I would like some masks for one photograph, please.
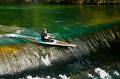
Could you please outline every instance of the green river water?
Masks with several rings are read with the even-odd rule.
[[[87,34],[91,32],[95,32],[101,29],[110,28],[108,27],[114,26],[119,23],[120,17],[119,13],[120,15],[119,5],[104,6],[92,5],[83,6],[83,5],[45,5],[34,4],[29,5],[28,4],[24,5],[1,5],[0,8],[0,24],[9,26],[9,27],[13,25],[17,27],[20,27],[29,28],[30,31],[34,31],[39,33],[43,28],[47,28],[49,32],[51,32],[55,34],[57,39],[60,39],[72,37],[79,35],[84,36],[82,35]],[[34,33],[29,33],[30,35]]]

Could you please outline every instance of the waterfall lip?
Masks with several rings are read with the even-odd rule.
[[[87,56],[89,54],[89,51],[93,51],[93,49],[96,49],[96,52],[98,48],[101,50],[103,50],[101,48],[99,48],[100,46],[103,46],[103,49],[106,46],[105,44],[106,44],[106,41],[108,41],[108,43],[111,41],[111,42],[114,42],[115,41],[116,42],[116,40],[115,39],[119,40],[120,39],[120,32],[117,30],[117,34],[115,30],[107,31],[106,32],[103,31],[103,32],[100,32],[101,33],[95,34],[95,35],[92,34],[94,36],[91,38],[89,35],[86,39],[82,39],[82,38],[74,38],[74,39],[71,39],[71,42],[75,43],[75,44],[79,45],[76,48],[69,47],[67,48],[67,47],[66,48],[65,47],[58,47],[56,46],[56,47],[55,46],[54,47],[53,46],[52,47],[51,46],[50,47],[48,46],[48,47],[41,46],[39,48],[40,51],[37,50],[37,47],[35,47],[35,50],[37,50],[38,55],[42,54],[40,52],[43,52],[41,50],[43,50],[44,49],[46,54],[48,53],[50,54],[50,60],[52,60],[51,62],[54,65],[53,63],[54,61],[58,61],[58,62],[55,62],[55,63],[58,63],[59,62],[59,60],[64,63],[66,61],[67,63],[70,62],[68,61],[69,59],[72,60],[72,58],[78,58],[82,56],[85,55],[86,52],[87,52]],[[33,68],[36,68],[36,67],[39,66],[39,67],[45,67],[43,65],[41,65],[41,61],[40,61],[40,58],[37,58],[35,55],[31,55],[33,52],[31,52],[33,49],[31,49],[31,51],[28,50],[28,52],[25,52],[25,55],[24,55],[25,57],[28,57],[30,59],[29,62],[27,62],[26,68],[24,70],[19,70],[19,72],[21,72],[27,69],[27,68],[29,68],[28,70],[32,68],[28,67],[29,65],[28,63],[31,62],[31,64],[30,64]],[[23,55],[20,56],[19,57],[24,60],[24,58]],[[27,45],[25,47],[28,47],[27,49],[30,49],[29,47],[30,45]],[[19,63],[18,64],[21,64],[21,61],[18,61]],[[102,33],[107,33],[106,37],[105,34]],[[57,57],[52,59],[52,57]],[[9,73],[7,72],[8,74],[11,74],[10,72]],[[115,35],[111,35],[111,33]],[[1,72],[5,70],[1,70]],[[94,38],[95,36],[96,35],[96,38]],[[21,54],[19,51],[20,54],[17,55],[20,55]],[[28,61],[28,60],[25,61],[26,64],[26,61]],[[14,73],[17,74],[17,72]],[[113,31],[112,33],[111,31]],[[97,40],[96,38],[98,38]],[[90,39],[92,39],[91,41]],[[104,39],[106,39],[105,41]],[[109,40],[110,38],[111,40]],[[50,48],[52,48],[51,50]],[[108,32],[111,32],[111,33]],[[81,39],[82,39],[82,42]],[[96,44],[96,45],[93,45]],[[19,58],[17,59],[18,60]],[[20,69],[20,68],[17,68]],[[101,35],[103,35],[101,36]],[[116,36],[114,37],[114,36]],[[70,50],[70,49],[72,49]],[[31,56],[33,56],[31,57]],[[38,60],[36,61],[36,60]],[[36,62],[38,62],[36,63]],[[9,65],[8,66],[9,67]],[[38,65],[36,66],[36,65]],[[108,35],[108,36],[107,36]],[[92,38],[93,38],[93,39]],[[102,39],[103,39],[103,40]],[[109,40],[109,41],[108,40]],[[32,46],[32,45],[31,45]],[[83,45],[84,45],[84,46]],[[90,47],[90,48],[89,47]],[[98,47],[98,48],[97,48]],[[30,55],[29,54],[30,54]],[[63,61],[64,61],[64,62]],[[22,62],[23,63],[23,62]],[[1,67],[2,68],[2,67]],[[6,69],[7,70],[7,69]],[[14,71],[14,70],[13,71]],[[1,75],[2,75],[2,74]],[[4,75],[4,74],[3,75]]]

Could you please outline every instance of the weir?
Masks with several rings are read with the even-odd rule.
[[[115,27],[97,32],[89,34],[84,37],[74,37],[76,38],[65,40],[69,42],[77,45],[77,47],[69,47],[51,46],[46,46],[44,45],[42,46],[35,43],[17,44],[13,46],[11,45],[6,46],[1,46],[0,49],[0,73],[1,77],[5,75],[12,75],[18,73],[20,73],[26,70],[33,69],[33,70],[39,68],[45,68],[49,67],[47,66],[42,62],[41,57],[45,57],[47,54],[49,57],[49,59],[53,67],[59,64],[67,64],[80,59],[82,56],[86,56],[90,54],[91,53],[96,53],[99,49],[99,51],[103,49],[111,49],[113,45],[111,44],[120,44],[120,28],[117,26],[115,26]],[[4,49],[6,50],[3,50]]]

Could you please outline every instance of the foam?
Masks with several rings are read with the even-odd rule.
[[[112,77],[108,74],[110,73],[108,73],[104,70],[100,68],[96,68],[95,71],[100,77],[102,79],[112,79]]]
[[[25,78],[28,79],[58,79],[56,78],[52,78],[51,76],[47,76],[44,78],[37,77],[33,77],[29,75]],[[70,79],[70,77],[68,77],[64,74],[65,75],[60,75],[58,76],[62,79]]]
[[[48,54],[47,56],[46,54],[45,59],[42,55],[41,58],[41,59],[44,64],[44,65],[49,66],[51,66],[52,65]]]

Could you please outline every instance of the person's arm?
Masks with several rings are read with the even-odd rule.
[[[55,36],[51,33],[47,33],[47,37],[51,38],[55,38]]]
[[[54,34],[49,33],[45,33],[50,36]]]

